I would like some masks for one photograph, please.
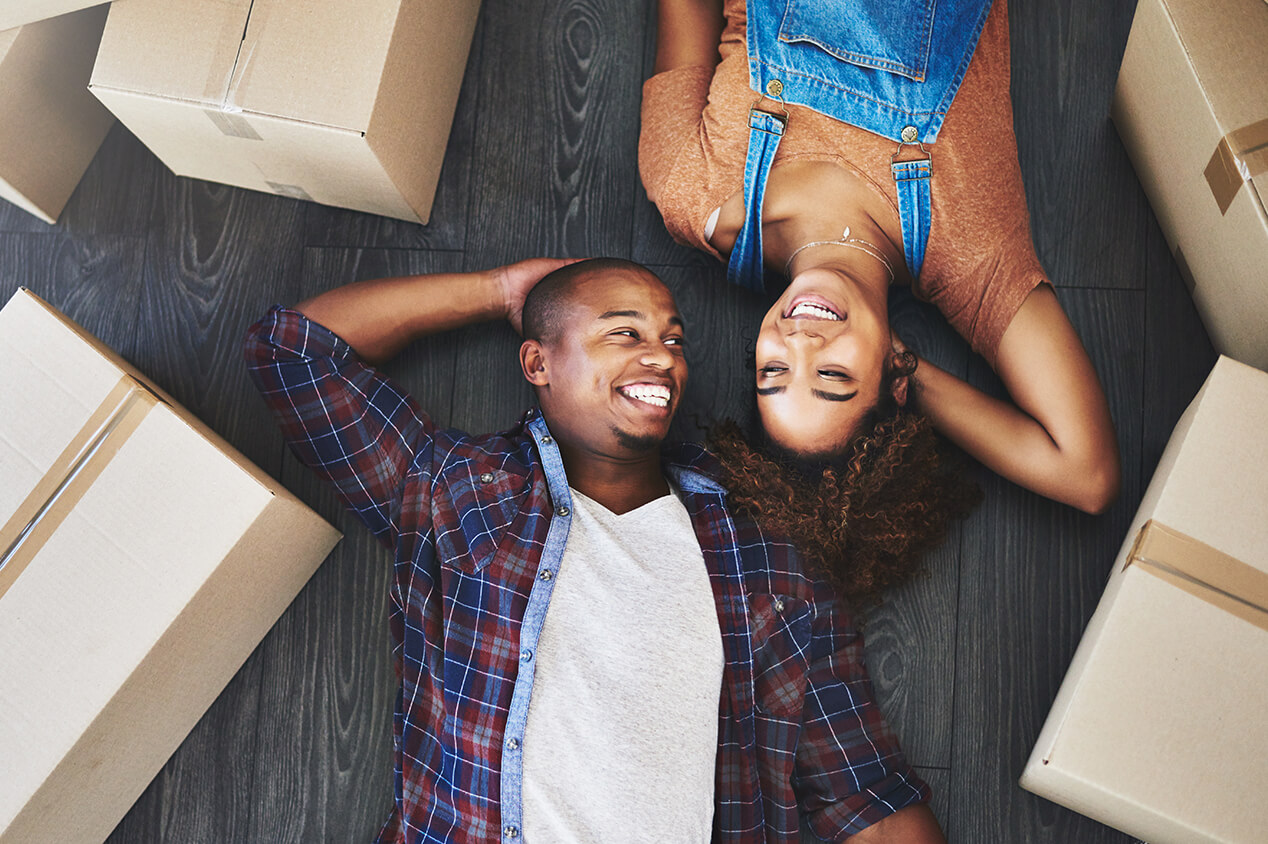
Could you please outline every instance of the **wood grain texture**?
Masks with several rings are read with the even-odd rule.
[[[1147,273],[1145,330],[1148,353],[1145,363],[1142,462],[1142,483],[1147,486],[1175,425],[1208,376],[1218,357],[1213,347],[1162,233],[1151,218],[1148,238],[1145,244]]]
[[[642,5],[610,0],[544,0],[529,4],[508,0],[488,0],[482,8],[483,33],[479,115],[476,128],[468,269],[543,254],[583,257],[604,255],[627,256],[630,247],[632,202],[638,177],[634,166],[642,69],[644,11]]]
[[[1134,4],[1079,0],[1063,3],[1013,1],[1009,3],[1014,121],[1037,254],[1056,285],[1142,289],[1143,270],[1137,245],[1144,234],[1149,212],[1108,115],[1111,97],[1133,15]]]
[[[1063,289],[1058,295],[1104,381],[1123,456],[1124,486],[1120,498],[1105,515],[1092,517],[1034,495],[992,476],[985,477],[986,502],[965,524],[961,570],[952,801],[956,809],[950,832],[952,841],[1099,842],[1125,842],[1121,835],[1021,790],[1017,781],[1087,621],[1099,599],[1106,576],[1139,501],[1140,411],[1144,329],[1143,292]],[[998,394],[1000,386],[981,361],[973,361],[970,380]]]

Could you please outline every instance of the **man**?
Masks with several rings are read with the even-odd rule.
[[[487,272],[385,279],[335,289],[291,309],[275,308],[248,334],[246,354],[252,375],[298,457],[334,484],[344,501],[395,554],[391,623],[400,688],[395,723],[396,787],[394,811],[379,836],[382,842],[795,842],[803,812],[818,835],[832,840],[938,842],[944,839],[926,806],[927,789],[910,771],[876,707],[862,662],[862,643],[826,587],[806,577],[793,550],[727,509],[725,492],[710,476],[711,457],[697,446],[660,450],[685,387],[684,325],[669,290],[645,267],[609,258],[575,263],[538,258]],[[541,406],[508,432],[479,436],[438,428],[413,401],[367,363],[387,360],[421,335],[503,317],[517,327],[523,313],[521,367]]]

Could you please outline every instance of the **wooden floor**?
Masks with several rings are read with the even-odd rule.
[[[763,303],[723,284],[721,269],[671,242],[640,187],[636,169],[640,84],[650,71],[654,4],[611,0],[485,0],[431,224],[426,228],[173,176],[125,130],[116,126],[57,226],[51,228],[0,202],[0,298],[27,285],[121,351],[246,454],[346,531],[346,537],[117,828],[111,842],[366,842],[388,813],[391,794],[390,726],[394,686],[386,621],[389,555],[339,512],[332,496],[289,456],[239,362],[242,331],[273,302],[288,303],[355,279],[394,273],[481,268],[533,255],[625,255],[651,264],[673,285],[693,336],[691,383],[682,426],[737,408],[750,380],[743,359]],[[975,844],[1127,842],[1131,839],[1020,790],[1019,775],[1171,428],[1215,358],[1107,113],[1133,10],[1131,0],[1012,0],[1015,121],[1038,251],[1107,388],[1125,463],[1124,495],[1107,515],[1090,518],[984,475],[985,502],[931,561],[932,575],[894,596],[870,621],[868,659],[883,705],[913,761],[936,789],[934,807],[952,842]],[[442,422],[480,431],[505,427],[532,399],[514,364],[515,337],[506,326],[481,326],[421,343],[390,368]],[[982,385],[996,385],[992,374],[930,309],[903,295],[895,301],[897,329],[938,363]]]

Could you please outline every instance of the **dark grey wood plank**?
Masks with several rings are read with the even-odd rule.
[[[1141,379],[1143,371],[1144,329],[1143,292],[1065,289],[1058,294],[1104,382],[1124,461],[1124,486],[1119,500],[1102,516],[1089,516],[1024,491],[993,476],[985,478],[986,501],[965,525],[961,569],[951,801],[955,807],[950,832],[953,841],[1122,842],[1126,837],[1021,790],[1016,783],[1087,621],[1099,599],[1108,572],[1139,501]],[[1000,384],[977,358],[970,367],[972,381],[995,393]]]
[[[1144,377],[1142,480],[1147,485],[1177,421],[1202,385],[1218,357],[1197,312],[1189,291],[1157,225],[1151,220],[1147,242],[1146,333],[1147,354]]]
[[[476,28],[429,221],[424,225],[310,203],[305,210],[305,243],[310,246],[360,246],[437,249],[463,249],[466,237],[474,134],[479,102],[479,88],[482,23]]]
[[[1063,3],[1014,2],[1009,2],[1014,121],[1037,254],[1057,286],[1143,288],[1143,268],[1136,245],[1144,235],[1148,209],[1107,114],[1135,4],[1079,0]]]
[[[641,76],[643,5],[609,0],[552,0],[529,4],[505,0],[488,0],[482,9],[483,36],[478,115],[473,160],[472,210],[468,243],[468,270],[540,254],[579,256],[627,255],[630,246],[632,201],[637,180],[635,161]]]
[[[0,233],[0,302],[6,302],[19,287],[26,287],[105,342],[126,358],[135,358],[140,315],[138,306],[144,241],[141,237],[104,236],[100,237],[71,237],[57,229],[45,234]]]
[[[240,355],[244,329],[281,293],[296,289],[301,258],[302,206],[298,202],[205,182],[176,178],[166,173],[159,179],[158,196],[149,225],[141,301],[142,324],[135,363],[250,459],[275,476],[281,471],[281,438],[246,376]],[[114,840],[170,840],[215,841],[246,840],[253,800],[262,661],[258,649],[204,716],[120,826]]]

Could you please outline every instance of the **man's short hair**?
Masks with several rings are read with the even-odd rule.
[[[592,258],[567,265],[553,271],[542,278],[528,293],[522,311],[522,328],[524,338],[547,344],[554,344],[559,338],[568,302],[576,282],[593,274],[619,270],[630,270],[640,273],[656,276],[640,263],[618,258]]]

